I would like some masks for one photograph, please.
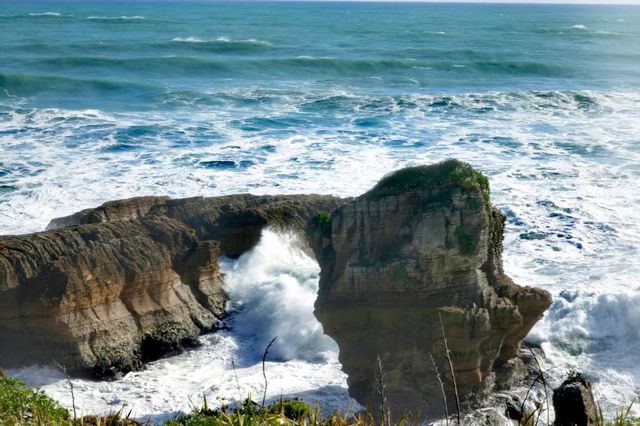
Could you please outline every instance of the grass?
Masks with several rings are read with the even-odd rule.
[[[267,426],[275,425],[306,426],[391,426],[390,420],[382,422],[376,421],[369,413],[359,413],[355,415],[336,413],[324,418],[320,413],[320,406],[311,407],[300,399],[281,400],[264,407],[248,398],[236,407],[223,406],[217,409],[211,409],[205,398],[203,407],[196,409],[190,414],[181,416],[166,422],[165,426]],[[74,420],[71,413],[41,391],[29,388],[19,380],[11,378],[0,378],[0,425],[7,426],[140,426],[144,424],[130,419],[130,414],[122,415],[122,410],[111,415],[103,417],[87,416]],[[606,419],[599,408],[598,426],[640,426],[640,419],[631,414],[633,407],[637,401],[633,400],[618,411],[612,419]],[[533,426],[540,423],[540,413],[532,412],[520,424],[524,426]],[[394,423],[400,426],[414,424],[406,417]]]
[[[251,398],[247,398],[243,403],[235,407],[224,406],[214,410],[210,409],[205,398],[203,408],[197,409],[191,414],[179,417],[166,423],[165,426],[267,426],[275,425],[306,426],[391,426],[391,420],[376,422],[370,414],[362,413],[353,415],[336,413],[324,418],[320,413],[320,407],[311,408],[308,404],[299,399],[283,400],[278,401],[266,407],[256,403]],[[406,417],[393,424],[403,426],[410,423]]]
[[[631,412],[636,400],[634,399],[626,406],[621,408],[616,413],[615,417],[611,420],[606,420],[603,415],[602,408],[598,405],[598,424],[601,426],[640,426],[640,418],[632,416]]]
[[[129,419],[129,415],[122,416],[122,411],[104,417],[88,416],[75,420],[69,411],[47,396],[43,391],[30,388],[19,380],[6,377],[0,377],[0,425],[7,426],[132,426],[141,424],[133,420]]]

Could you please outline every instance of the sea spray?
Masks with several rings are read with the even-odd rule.
[[[335,342],[323,333],[321,326],[312,313],[318,287],[319,268],[317,262],[302,251],[300,237],[292,233],[278,234],[270,230],[264,230],[259,245],[237,260],[221,259],[221,268],[225,274],[225,289],[231,298],[230,306],[233,317],[232,326],[235,334],[251,341],[251,350],[246,361],[253,362],[262,355],[263,345],[273,337],[278,337],[278,341],[270,352],[280,360],[301,359],[309,361],[322,360],[327,353],[336,355],[337,349]]]

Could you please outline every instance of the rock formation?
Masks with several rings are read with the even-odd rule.
[[[454,398],[441,330],[445,331],[460,395],[483,391],[496,371],[511,371],[523,364],[517,357],[519,343],[552,302],[549,294],[542,290],[516,286],[504,273],[501,260],[504,216],[490,205],[487,179],[468,165],[454,160],[431,166],[403,169],[385,178],[370,191],[353,200],[313,195],[269,196],[240,195],[172,200],[166,197],[145,197],[113,202],[52,221],[48,231],[29,235],[0,237],[0,360],[5,367],[56,360],[71,370],[91,371],[101,377],[139,368],[143,362],[194,344],[198,335],[213,329],[223,316],[226,299],[218,266],[218,256],[236,257],[256,245],[265,226],[303,231],[322,269],[315,313],[327,334],[337,340],[351,395],[368,408],[377,408],[376,359],[380,355],[389,405],[396,414],[409,410],[419,416],[438,417],[443,413],[441,397],[429,357],[432,353],[444,378],[449,399]]]
[[[553,403],[556,416],[554,425],[559,426],[594,426],[598,424],[598,409],[593,396],[591,383],[583,378],[580,374],[575,374],[564,381],[553,393]]]
[[[435,165],[403,169],[383,179],[373,189],[311,224],[309,234],[321,270],[319,292],[314,311],[326,333],[338,343],[343,370],[348,374],[349,393],[360,403],[376,412],[380,404],[376,357],[380,356],[385,379],[385,391],[389,407],[397,414],[409,411],[418,416],[441,417],[444,413],[441,393],[428,355],[433,353],[440,371],[445,376],[450,410],[454,407],[451,375],[446,361],[441,329],[444,328],[460,396],[483,391],[494,370],[518,355],[518,345],[552,302],[550,294],[543,290],[518,286],[504,274],[501,257],[505,216],[490,205],[488,179],[467,164],[453,160]]]
[[[107,203],[101,207],[52,221],[49,231],[29,235],[0,237],[0,359],[5,367],[56,361],[71,370],[90,372],[99,377],[110,377],[122,372],[138,369],[144,362],[195,344],[199,334],[212,330],[224,315],[226,299],[218,266],[219,255],[236,256],[249,249],[259,240],[261,229],[266,226],[302,228],[318,211],[331,211],[344,201],[326,196],[263,197],[246,195],[224,197],[171,200],[165,197],[148,197]]]

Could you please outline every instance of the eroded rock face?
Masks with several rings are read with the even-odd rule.
[[[52,221],[49,231],[29,235],[0,237],[0,360],[5,367],[56,361],[72,371],[91,372],[101,378],[140,368],[142,363],[196,344],[198,335],[213,329],[224,314],[227,299],[222,287],[223,282],[218,265],[219,255],[236,256],[253,247],[265,226],[302,228],[318,212],[332,210],[345,201],[330,196],[289,196],[275,197],[240,195],[224,197],[171,200],[166,197],[146,197],[107,203],[101,207]]]
[[[315,221],[310,230],[312,245],[321,268],[320,288],[314,312],[326,331],[340,346],[340,360],[348,377],[349,392],[360,403],[376,412],[379,404],[376,355],[382,360],[388,404],[396,415],[409,410],[415,415],[434,418],[443,416],[442,398],[429,357],[432,353],[445,378],[450,410],[453,406],[453,389],[441,337],[440,317],[444,328],[461,397],[482,391],[494,368],[517,356],[519,343],[551,303],[550,294],[544,290],[517,286],[504,274],[501,259],[504,216],[490,205],[487,179],[465,163],[449,161],[438,165],[403,169],[382,180],[375,188],[334,211],[330,217]]]

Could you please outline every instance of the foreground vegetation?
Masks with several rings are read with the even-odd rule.
[[[321,416],[319,407],[312,408],[306,403],[297,399],[279,401],[264,407],[249,398],[237,407],[224,406],[217,409],[210,408],[205,398],[202,408],[194,409],[191,414],[181,416],[166,422],[164,426],[250,426],[293,425],[318,426],[381,426],[388,425],[392,422],[376,422],[371,415],[348,413],[344,415],[334,414],[327,417]],[[146,425],[130,418],[130,413],[118,412],[106,417],[87,416],[75,419],[73,414],[40,391],[26,387],[20,380],[9,378],[0,378],[0,426],[137,426]],[[630,415],[633,402],[621,410],[613,420],[605,420],[601,414],[598,426],[640,426],[640,419]],[[532,415],[521,425],[543,424],[536,421]],[[414,424],[408,418],[397,423],[401,425]]]

